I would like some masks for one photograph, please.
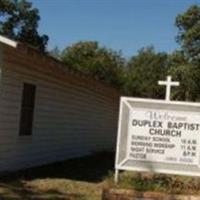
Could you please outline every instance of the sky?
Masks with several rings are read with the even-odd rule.
[[[52,49],[56,46],[61,49],[80,41],[90,40],[99,42],[101,46],[105,46],[118,51],[121,50],[123,55],[127,57],[137,54],[139,49],[150,45],[154,45],[156,51],[160,51],[171,52],[179,47],[175,40],[178,30],[175,25],[175,18],[179,13],[183,13],[191,5],[196,4],[200,4],[200,0],[31,0],[33,6],[39,9],[41,18],[39,25],[39,29],[40,33],[49,35],[49,39],[48,49]]]

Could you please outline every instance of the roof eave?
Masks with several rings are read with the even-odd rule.
[[[12,40],[0,35],[0,42],[4,44],[8,45],[12,47],[17,48],[18,44],[18,42]]]

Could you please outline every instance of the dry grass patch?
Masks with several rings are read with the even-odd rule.
[[[52,179],[46,178],[48,179],[39,179],[27,182],[26,185],[27,187],[31,188],[36,191],[42,193],[54,192],[59,193],[66,197],[71,196],[77,196],[78,199],[83,199],[100,200],[101,198],[102,189],[104,186],[104,184],[102,183],[91,183],[80,181],[74,181],[66,179]]]

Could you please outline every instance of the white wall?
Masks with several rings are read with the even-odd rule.
[[[1,102],[0,107],[0,171],[11,170],[33,166],[77,156],[81,156],[91,152],[114,149],[118,114],[118,95],[111,89],[105,87],[100,84],[94,85],[94,83],[72,75],[59,73],[51,70],[55,68],[48,68],[49,63],[46,58],[41,57],[37,54],[29,55],[25,52],[21,52],[4,46],[3,62]],[[19,125],[23,82],[32,83],[36,85],[36,96],[34,116],[33,131],[32,136],[19,136]]]

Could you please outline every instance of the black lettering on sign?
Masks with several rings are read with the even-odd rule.
[[[131,153],[128,155],[132,158],[142,159],[146,159],[146,154],[136,153]]]
[[[153,121],[145,120],[141,120],[133,119],[132,122],[132,126],[143,127],[147,127],[162,128],[163,126],[163,122],[159,121]]]
[[[156,129],[153,128],[149,129],[150,136],[151,135],[155,135],[166,136],[177,137],[181,137],[181,131],[176,130],[164,129]]]

